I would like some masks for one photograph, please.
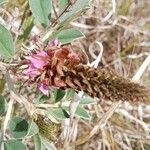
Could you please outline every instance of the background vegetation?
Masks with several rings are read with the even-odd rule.
[[[1,137],[1,147],[7,150],[34,149],[39,150],[47,148],[47,149],[90,150],[150,150],[150,106],[142,103],[131,104],[127,102],[119,102],[113,103],[109,101],[94,99],[86,95],[84,96],[80,93],[77,102],[74,98],[74,91],[69,89],[65,91],[57,90],[52,92],[50,97],[46,97],[38,93],[35,87],[28,87],[14,72],[15,67],[29,51],[32,47],[31,41],[35,35],[39,35],[43,42],[56,38],[63,44],[67,44],[71,42],[71,46],[75,51],[79,51],[83,56],[84,62],[90,66],[110,68],[113,69],[120,74],[144,85],[150,88],[150,2],[146,0],[91,0],[88,6],[88,0],[81,0],[73,1],[61,0],[59,1],[43,0],[42,5],[40,0],[29,0],[29,2],[25,0],[0,0],[0,69],[0,107]],[[44,119],[40,116],[41,122],[37,123],[35,118],[31,119],[30,114],[33,114],[31,102],[38,108],[46,109],[48,113],[47,117],[54,121],[54,127],[51,121],[46,123],[43,130],[49,126],[43,134],[51,140],[44,139],[37,135]],[[53,132],[58,126],[59,130],[61,121],[61,137]],[[69,108],[63,103],[67,103],[73,110],[69,113]],[[19,95],[15,94],[14,88]],[[5,52],[1,47],[4,46]]]

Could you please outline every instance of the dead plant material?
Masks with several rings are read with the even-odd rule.
[[[96,97],[101,99],[108,100],[112,101],[112,102],[121,100],[135,103],[139,102],[150,103],[150,90],[139,84],[131,81],[130,79],[127,79],[119,75],[115,72],[104,68],[100,69],[92,68],[85,65],[78,65],[72,70],[68,70],[65,72],[65,76],[63,77],[68,87],[74,88],[78,91],[82,90],[86,93],[93,97]]]

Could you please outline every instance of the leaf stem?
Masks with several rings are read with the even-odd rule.
[[[62,12],[51,25],[50,27],[52,27],[56,26],[57,22],[62,15],[67,11],[68,11],[68,9],[71,5],[72,7],[72,2],[69,0],[68,4],[64,10]]]

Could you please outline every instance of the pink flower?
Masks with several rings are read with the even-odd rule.
[[[50,62],[51,58],[47,53],[47,51],[38,51],[34,52],[31,52],[29,56],[27,57],[28,61],[27,62],[28,68],[27,68],[23,71],[23,75],[30,81],[28,81],[29,85],[33,82],[33,81],[38,83],[38,88],[43,94],[48,95],[48,86],[44,80],[45,79],[42,79],[42,73],[43,75],[44,71],[47,71],[46,67],[50,68],[51,66]],[[43,77],[44,78],[45,78],[45,74]],[[30,82],[31,80],[32,82]]]
[[[71,69],[75,66],[79,64],[80,60],[79,54],[76,53],[72,51],[67,47],[58,48],[59,43],[58,40],[53,40],[46,45],[48,46],[41,46],[41,49],[31,52],[28,57],[27,56],[25,61],[24,59],[21,63],[22,65],[26,65],[28,67],[24,69],[22,73],[24,77],[28,80],[28,85],[35,83],[35,84],[39,91],[41,91],[44,95],[48,95],[49,93],[49,89],[53,87],[54,88],[62,88],[62,89],[68,85],[64,82],[67,82],[62,78],[65,76],[64,69],[65,67],[69,69]]]

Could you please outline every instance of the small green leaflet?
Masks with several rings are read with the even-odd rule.
[[[57,150],[54,145],[41,136],[37,134],[37,135],[34,136],[34,140],[35,150],[46,150],[44,149],[49,150]]]
[[[8,140],[4,142],[4,149],[7,150],[28,150],[26,146],[21,142],[16,140]]]
[[[78,103],[84,105],[91,104],[95,104],[96,102],[94,99],[88,96],[85,96],[80,99],[80,103]]]
[[[40,137],[43,145],[44,145],[47,150],[57,150],[53,143],[50,143],[49,141],[42,137]],[[45,150],[44,148],[43,150]]]
[[[54,91],[55,102],[57,102],[61,100],[62,100],[63,96],[64,98],[65,92],[66,91],[59,89],[58,89]]]
[[[45,27],[46,27],[50,24],[50,20],[52,8],[52,0],[35,0],[37,1],[33,0],[29,0],[29,4],[34,17],[35,17],[36,21],[38,22]]]
[[[75,90],[71,89],[67,89],[66,92],[64,100],[65,99],[68,101],[72,100],[75,94]]]
[[[71,29],[67,29],[62,31],[56,35],[56,37],[62,44],[66,44],[78,39],[85,37],[84,36],[84,34],[78,30],[73,28],[69,28]]]
[[[18,138],[18,139],[26,137],[30,137],[38,133],[39,131],[38,127],[34,121],[31,121],[31,123],[29,123],[24,119],[20,117],[14,117],[10,120],[9,124],[10,128],[10,130],[14,138]]]
[[[76,116],[82,119],[89,120],[91,120],[91,117],[87,111],[87,110],[80,106],[78,106],[75,114]]]
[[[28,129],[28,132],[26,136],[30,136],[30,137],[38,133],[39,131],[37,124],[32,120]]]
[[[28,131],[29,124],[28,123],[26,120],[20,117],[14,117],[10,120],[9,125],[10,129],[12,134],[14,138],[23,138],[27,135]]]
[[[91,117],[85,108],[84,108],[79,105],[78,105],[77,109],[75,113],[75,116],[79,118],[87,120],[91,120]],[[69,107],[64,106],[63,108],[68,114],[69,112]]]
[[[63,109],[61,108],[52,108],[48,109],[48,114],[49,114],[58,120],[62,120],[68,118],[69,118],[69,116],[67,112]]]
[[[42,150],[43,148],[41,139],[39,135],[38,134],[34,136],[33,137],[35,149],[36,150]]]
[[[2,56],[4,58],[10,58],[14,55],[15,51],[15,47],[13,41],[12,35],[10,33],[4,26],[0,24],[0,56]]]
[[[35,99],[35,103],[38,104],[43,104],[51,99],[49,98],[51,97],[44,95],[37,95],[39,96]]]

